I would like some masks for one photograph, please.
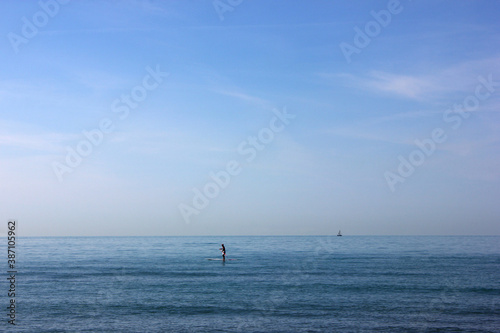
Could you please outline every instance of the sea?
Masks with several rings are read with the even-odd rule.
[[[500,236],[335,236],[219,236],[177,237],[23,237],[16,239],[15,288],[15,325],[9,323],[9,280],[6,236],[0,242],[5,254],[2,265],[0,291],[2,306],[0,331],[11,332],[428,332],[500,332]],[[227,251],[227,261],[206,259],[222,259],[219,249],[223,242]]]

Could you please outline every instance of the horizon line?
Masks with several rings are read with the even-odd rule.
[[[150,238],[157,237],[340,237],[336,234],[318,235],[319,234],[303,235],[284,235],[277,234],[273,235],[29,235],[27,236],[17,235],[18,238],[44,238],[83,237],[146,237]],[[347,234],[349,235],[342,234],[342,237],[491,237],[498,237],[500,234],[424,234],[354,234]]]

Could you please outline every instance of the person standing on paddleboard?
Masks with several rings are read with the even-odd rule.
[[[224,261],[225,261],[226,251],[224,244],[221,244],[222,248],[219,249],[222,251],[222,256]]]

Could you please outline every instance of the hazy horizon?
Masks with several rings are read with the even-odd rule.
[[[321,235],[314,235],[309,235],[64,235],[56,236],[58,235],[42,236],[19,236],[19,238],[70,238],[83,237],[81,238],[90,237],[100,237],[104,238],[117,237],[142,237],[146,238],[161,237],[337,237],[337,234]],[[500,235],[430,235],[408,235],[410,234],[402,235],[381,235],[372,234],[374,235],[358,234],[349,234],[347,235],[343,234],[342,237],[348,236],[357,237],[500,237]]]

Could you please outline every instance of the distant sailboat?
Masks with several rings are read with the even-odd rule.
[[[342,236],[340,229],[337,235],[338,236]]]

